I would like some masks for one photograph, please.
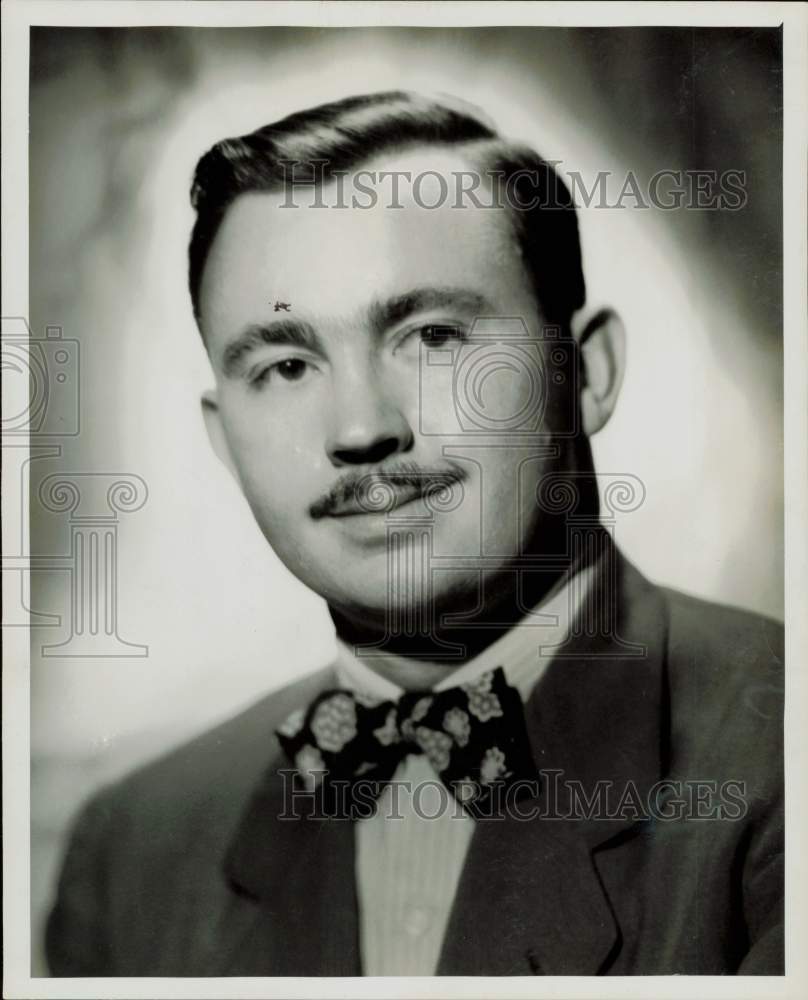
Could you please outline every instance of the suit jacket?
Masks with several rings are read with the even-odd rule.
[[[573,634],[546,670],[525,707],[531,745],[546,782],[541,805],[554,795],[556,818],[478,820],[455,897],[437,974],[478,975],[783,974],[782,628],[765,618],[699,601],[652,585],[622,558],[605,559],[596,586],[596,620]],[[354,825],[336,820],[279,820],[284,794],[278,770],[286,765],[272,733],[277,724],[335,681],[330,668],[271,695],[235,718],[99,794],[83,811],[74,830],[46,934],[50,969],[56,976],[352,976],[361,974],[354,864]],[[610,792],[608,814],[580,807],[606,787]],[[691,800],[685,817],[667,820],[683,791]],[[727,805],[724,818],[708,817],[717,800]],[[571,811],[573,783],[585,795]],[[650,819],[641,806],[656,802]]]

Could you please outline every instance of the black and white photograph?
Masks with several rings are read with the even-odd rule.
[[[806,6],[794,4],[18,3],[4,4],[2,414],[3,521],[5,997],[479,996],[804,996],[805,791],[806,519]]]

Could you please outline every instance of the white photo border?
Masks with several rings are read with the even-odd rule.
[[[51,979],[30,977],[30,693],[28,636],[25,629],[6,630],[3,656],[4,996],[18,998],[113,998],[392,997],[532,997],[607,998],[650,997],[795,998],[808,995],[807,919],[808,861],[801,847],[808,842],[806,791],[808,768],[808,682],[802,667],[808,647],[808,522],[808,323],[806,230],[808,146],[808,7],[789,3],[531,3],[201,2],[60,2],[56,0],[6,0],[2,9],[2,185],[2,299],[4,316],[28,316],[28,145],[29,29],[33,26],[315,26],[629,26],[783,26],[784,100],[784,329],[786,645],[786,784],[787,818],[786,977],[694,977],[434,978],[213,978]],[[3,518],[4,550],[16,548],[18,524]]]

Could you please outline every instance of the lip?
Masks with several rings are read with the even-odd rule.
[[[393,511],[422,499],[425,494],[420,487],[413,485],[398,485],[387,482],[380,482],[370,487],[368,491],[372,498],[378,491],[383,501],[388,490],[392,493],[392,502],[385,502],[381,502],[378,509],[368,509],[369,503],[361,504],[355,498],[344,502],[328,516],[334,519],[384,519],[386,515]]]

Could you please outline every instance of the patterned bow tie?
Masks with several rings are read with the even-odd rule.
[[[425,754],[445,785],[472,815],[482,815],[490,808],[493,794],[511,790],[516,798],[531,785],[535,790],[537,774],[529,745],[521,699],[517,690],[508,685],[501,666],[469,683],[439,692],[407,692],[397,701],[375,702],[346,690],[334,689],[321,693],[306,710],[295,711],[277,731],[278,740],[296,768],[301,782],[308,791],[337,782],[354,787],[360,781],[375,799],[407,754]]]

